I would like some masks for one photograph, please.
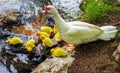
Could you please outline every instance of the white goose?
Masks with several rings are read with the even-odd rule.
[[[67,43],[76,44],[81,44],[91,42],[99,39],[107,41],[110,40],[115,37],[117,30],[115,26],[104,26],[100,27],[95,25],[84,22],[77,21],[69,22],[65,22],[59,14],[55,7],[51,5],[49,5],[45,7],[44,12],[46,12],[52,14],[54,17],[56,25],[57,23],[58,30],[63,40],[67,42]]]

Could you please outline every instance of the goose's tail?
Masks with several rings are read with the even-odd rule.
[[[99,39],[107,41],[110,40],[115,37],[116,34],[118,30],[117,29],[115,26],[101,26],[103,27],[99,27],[103,30],[103,34],[100,35]]]

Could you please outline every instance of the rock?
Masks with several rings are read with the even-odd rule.
[[[74,58],[70,56],[66,56],[68,57],[60,58],[62,57],[59,58],[55,57],[50,59],[46,59],[45,61],[38,65],[38,67],[31,73],[67,73],[68,68],[72,63],[74,60]]]
[[[40,8],[38,7],[32,2],[28,0],[0,0],[0,26],[8,25],[13,24],[11,25],[18,23],[23,24],[28,21],[29,22],[33,20],[31,19],[35,20],[33,19],[38,16],[38,12]]]
[[[11,33],[8,31],[4,29],[0,28],[0,32],[1,36],[0,34],[0,40],[9,36],[10,36]]]
[[[0,18],[0,24],[1,22],[0,26],[2,26],[6,24],[16,23],[19,16],[21,15],[20,12],[8,11],[10,12],[6,12],[6,13],[1,15]]]
[[[26,42],[29,40],[29,36],[22,34],[17,34],[10,32],[6,30],[2,30],[0,27],[0,35],[1,33],[0,38],[0,73],[30,73],[33,69],[33,68],[37,67],[39,63],[43,61],[50,56],[43,55],[45,56],[38,56],[36,53],[36,49],[35,47],[31,53],[28,53],[28,52],[25,47]],[[6,40],[11,38],[15,36],[18,37],[19,37],[23,40],[23,44],[19,44],[14,46],[9,44],[5,42]]]
[[[112,56],[114,57],[117,62],[119,61],[120,63],[120,43],[119,45],[115,51]]]

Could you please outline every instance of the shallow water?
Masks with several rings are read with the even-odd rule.
[[[65,18],[66,20],[70,20],[70,19],[72,20],[72,19],[75,19],[81,16],[82,12],[79,7],[81,3],[81,0],[51,0],[52,3],[58,9],[64,12],[63,14],[61,14],[63,18]],[[65,13],[65,14],[64,14]]]
[[[0,73],[9,73],[9,72],[6,67],[2,64],[0,62]]]
[[[22,47],[18,45],[19,46],[12,46],[5,43],[5,40],[14,36],[18,36],[24,40],[25,43],[27,41],[29,36],[22,34],[16,34],[10,33],[10,34],[5,36],[1,39],[0,40],[1,41],[0,44],[0,73],[28,73],[32,71],[39,63],[45,60],[45,59],[50,57],[49,55],[39,56],[36,55],[36,50],[32,50],[34,51],[30,54],[29,55],[24,46],[22,46]],[[78,0],[31,0],[36,4],[32,4],[30,8],[29,5],[24,4],[23,6],[27,7],[22,9],[21,9],[18,7],[12,6],[12,7],[10,6],[11,7],[7,9],[7,5],[9,6],[9,2],[6,2],[10,0],[4,0],[4,1],[0,3],[4,7],[0,8],[0,12],[2,9],[3,11],[5,7],[6,9],[7,10],[12,10],[13,7],[15,8],[13,9],[19,9],[23,12],[27,11],[27,13],[25,14],[23,13],[24,14],[22,20],[21,18],[21,22],[26,23],[25,28],[26,29],[28,29],[34,32],[37,29],[34,29],[31,25],[33,21],[32,19],[31,21],[31,15],[37,15],[39,16],[37,11],[39,10],[42,11],[44,7],[50,4],[51,4],[57,8],[60,14],[66,21],[70,21],[79,17],[78,14],[81,14],[81,10],[79,9],[80,1]],[[16,0],[13,0],[13,3],[11,4],[14,4]],[[27,2],[27,0],[24,1]],[[17,31],[16,28],[15,31]],[[37,6],[33,6],[36,5],[37,5]],[[41,19],[43,18],[42,16]],[[36,7],[38,6],[38,8]],[[2,13],[1,11],[0,13]],[[17,5],[17,2],[16,3]],[[31,9],[32,8],[34,9]]]
[[[48,5],[52,5],[56,7],[56,10],[57,8],[59,12],[62,17],[67,21],[75,19],[80,17],[82,13],[82,12],[79,7],[83,0],[30,0],[33,1],[39,6],[43,8]]]

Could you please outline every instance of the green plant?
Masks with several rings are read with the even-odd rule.
[[[120,38],[120,26],[116,28],[118,28],[118,31],[116,37],[119,38]]]
[[[120,65],[115,61],[113,61],[113,63],[117,71],[120,71]]]
[[[48,54],[50,50],[44,49],[42,51],[43,54],[47,55]]]
[[[115,7],[117,3],[120,3],[120,2],[117,1],[119,0],[102,0],[103,2],[109,5],[114,5]]]
[[[88,21],[96,22],[99,21],[103,21],[104,20],[104,16],[105,16],[107,12],[108,12],[113,8],[111,6],[106,4],[101,0],[85,0],[83,6],[82,6],[85,13],[85,17],[86,17]]]

